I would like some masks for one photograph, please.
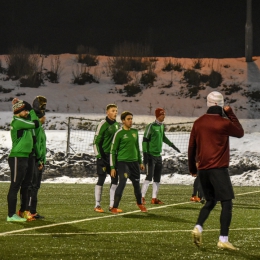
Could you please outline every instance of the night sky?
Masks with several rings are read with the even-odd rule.
[[[245,55],[244,46],[245,42],[246,0],[44,0],[24,0],[6,0],[1,2],[0,11],[1,22],[0,29],[0,54],[6,54],[12,46],[22,45],[29,48],[39,47],[40,52],[57,54],[62,53],[76,53],[77,46],[81,44],[88,47],[96,48],[99,55],[111,55],[114,46],[126,41],[133,43],[146,44],[152,47],[155,56],[196,57],[240,57]],[[260,0],[252,0],[254,41],[253,46],[253,55],[260,56]]]

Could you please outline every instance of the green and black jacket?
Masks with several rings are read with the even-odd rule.
[[[155,122],[148,124],[146,127],[143,139],[142,146],[143,152],[147,153],[153,156],[161,156],[163,142],[170,146],[174,145],[173,144],[165,135],[165,128],[163,124],[160,124],[155,121]]]
[[[121,129],[116,132],[114,136],[111,148],[110,155],[110,163],[111,169],[115,169],[115,167],[116,161],[133,162],[138,161],[141,165],[142,161],[140,153],[138,137],[138,133],[137,129],[124,130],[122,127]]]
[[[96,130],[93,145],[94,151],[97,159],[105,156],[105,154],[110,152],[110,150],[113,138],[115,133],[120,127],[119,123],[115,121],[110,120],[107,116],[106,119],[101,121],[98,126]]]

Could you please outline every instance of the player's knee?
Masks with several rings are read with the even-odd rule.
[[[217,201],[215,200],[208,200],[204,206],[204,208],[205,208],[211,211],[215,206],[217,203]]]
[[[98,177],[97,185],[99,186],[103,186],[106,178],[106,174],[99,174]]]
[[[221,205],[223,209],[230,211],[232,211],[232,209],[233,205],[232,200],[227,200],[225,201],[221,201]]]
[[[111,177],[111,184],[116,185],[118,184],[118,176],[117,174],[115,178]]]

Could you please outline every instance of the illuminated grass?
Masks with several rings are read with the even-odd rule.
[[[216,246],[219,234],[219,225],[220,205],[218,204],[205,224],[203,236],[203,246],[199,249],[191,243],[191,231],[195,225],[201,204],[189,202],[192,190],[192,186],[170,185],[160,185],[159,198],[164,201],[166,205],[150,205],[149,200],[152,190],[151,185],[147,193],[148,213],[141,213],[135,203],[132,185],[126,186],[120,206],[125,213],[115,216],[108,212],[109,198],[109,185],[105,185],[102,203],[105,213],[101,214],[93,211],[94,205],[94,184],[42,184],[39,196],[39,211],[46,219],[23,223],[6,223],[7,207],[6,197],[9,187],[9,183],[0,183],[0,201],[2,205],[0,215],[0,229],[1,259],[11,259],[15,257],[19,259],[229,259],[260,259],[259,238],[260,225],[259,216],[259,187],[235,187],[236,198],[234,202],[233,217],[229,239],[235,245],[241,249],[237,252],[233,252],[218,250]]]

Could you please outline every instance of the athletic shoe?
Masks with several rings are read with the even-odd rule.
[[[20,217],[22,214],[22,217],[26,219],[28,221],[32,221],[36,220],[32,215],[30,212],[31,211],[25,211],[23,212],[19,211]]]
[[[112,214],[117,214],[121,212],[119,210],[121,209],[115,208],[111,208],[110,211]],[[122,210],[121,211],[122,213]]]
[[[201,198],[200,201],[201,204],[205,204],[206,200],[203,198]]]
[[[196,202],[200,202],[200,198],[196,196],[192,196],[190,199],[190,201]]]
[[[151,203],[152,204],[165,204],[163,202],[156,198],[152,198]]]
[[[192,232],[192,240],[195,245],[199,247],[201,246],[202,242],[202,231],[201,233],[197,227],[195,227]]]
[[[21,211],[19,209],[17,212],[17,215],[21,217],[22,219],[23,217],[23,215]]]
[[[235,247],[229,242],[223,242],[219,241],[217,244],[218,248],[221,249],[235,250],[239,250],[239,249]]]
[[[142,204],[145,205],[146,203],[145,199],[146,198],[142,197]]]
[[[37,213],[31,215],[36,219],[44,219],[45,217]]]
[[[141,211],[142,212],[147,212],[147,211],[146,207],[142,204],[137,204],[137,205]]]
[[[116,209],[117,211],[117,213],[122,213],[123,211],[123,210],[116,208],[113,209]],[[109,211],[111,211],[113,208],[113,207],[109,207]]]
[[[104,211],[101,207],[102,206],[98,206],[94,208],[94,211],[101,213],[105,212]]]
[[[24,222],[28,220],[24,218],[22,218],[16,214],[15,214],[11,217],[7,216],[7,221],[10,222]]]

